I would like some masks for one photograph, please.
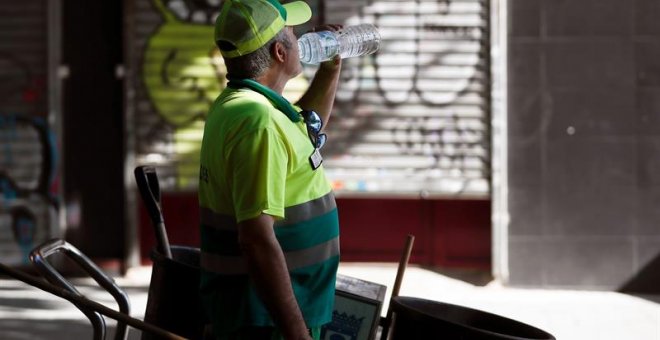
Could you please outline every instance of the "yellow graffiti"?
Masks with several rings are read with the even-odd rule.
[[[194,23],[180,20],[164,5],[162,0],[154,0],[153,4],[162,17],[164,21],[149,38],[146,43],[141,76],[147,91],[148,96],[156,112],[174,129],[173,140],[177,173],[177,189],[196,188],[199,163],[199,151],[203,133],[204,119],[212,102],[226,85],[226,69],[219,52],[213,43],[213,25]],[[283,96],[296,101],[309,82],[302,75],[291,81]]]

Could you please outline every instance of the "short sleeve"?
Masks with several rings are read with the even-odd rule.
[[[246,134],[234,145],[229,154],[227,161],[230,168],[231,181],[230,186],[237,222],[239,222],[256,217],[263,213],[279,218],[284,218],[285,192],[285,184],[287,171],[288,157],[285,144],[280,135],[268,128],[263,128],[251,133]]]

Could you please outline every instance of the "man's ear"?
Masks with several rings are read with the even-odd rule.
[[[287,56],[287,50],[285,46],[280,42],[275,42],[272,46],[272,50],[273,58],[277,61],[281,63],[284,62]]]

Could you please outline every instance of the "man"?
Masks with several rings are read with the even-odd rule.
[[[201,224],[202,274],[201,295],[217,339],[319,339],[321,325],[331,322],[336,274],[339,258],[339,230],[335,200],[321,164],[322,158],[319,150],[326,138],[320,131],[328,120],[335,96],[341,63],[338,57],[321,65],[308,90],[294,107],[281,96],[285,84],[301,72],[297,41],[291,26],[304,23],[311,18],[311,9],[302,1],[282,5],[276,0],[226,0],[216,22],[215,38],[226,65],[230,82],[211,107],[205,127],[201,153],[199,196]],[[336,30],[340,26],[328,26],[324,29]]]

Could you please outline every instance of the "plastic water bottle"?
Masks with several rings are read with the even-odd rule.
[[[360,25],[350,26],[336,32],[328,31],[311,32],[303,35],[298,39],[300,58],[301,62],[308,64],[316,64],[331,59],[338,54],[343,58],[366,55],[374,53],[379,49],[381,38],[377,29],[374,25],[368,24],[362,24]]]

